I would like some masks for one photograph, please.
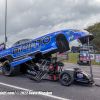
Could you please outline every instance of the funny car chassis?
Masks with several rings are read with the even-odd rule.
[[[45,60],[41,60],[43,61],[39,64],[37,72],[36,70],[33,70],[35,69],[31,67],[31,69],[27,69],[27,71],[26,75],[29,79],[34,80],[39,82],[44,79],[55,81],[58,81],[59,80],[62,85],[67,86],[71,85],[73,83],[79,83],[91,85],[94,83],[92,71],[92,67],[90,65],[90,76],[88,73],[84,72],[80,69],[79,68],[67,69],[63,70],[64,64],[62,62],[58,61],[57,62],[57,58],[55,57],[50,58],[54,60],[54,62],[49,61]]]

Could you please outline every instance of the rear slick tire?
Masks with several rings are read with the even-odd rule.
[[[2,71],[5,76],[13,76],[17,75],[20,71],[20,65],[12,66],[11,65],[9,61],[8,60],[4,61],[4,63],[2,65]]]

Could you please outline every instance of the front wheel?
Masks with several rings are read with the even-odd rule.
[[[2,71],[5,76],[13,76],[17,75],[20,71],[20,66],[19,65],[15,66],[12,67],[10,64],[10,63],[7,59],[2,65]]]
[[[60,83],[65,86],[67,86],[71,85],[72,81],[71,83],[71,76],[66,72],[64,72],[60,74],[59,79]]]

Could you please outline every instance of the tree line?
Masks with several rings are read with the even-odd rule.
[[[84,30],[86,30],[94,35],[96,37],[89,43],[94,44],[95,44],[97,48],[98,47],[100,50],[100,22],[98,23],[93,24],[95,25],[89,26],[89,27]]]

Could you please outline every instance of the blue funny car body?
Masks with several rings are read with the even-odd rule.
[[[69,42],[74,41],[74,40],[79,39],[82,44],[86,43],[87,42],[87,38],[88,36],[90,41],[95,37],[91,34],[89,34],[89,32],[82,30],[84,31],[79,30],[75,30],[72,29],[68,30],[63,30],[54,32],[43,36],[36,39],[31,40],[29,39],[24,39],[16,42],[11,48],[5,49],[3,51],[3,45],[0,46],[0,62],[4,63],[2,65],[3,73],[6,75],[16,75],[13,73],[18,73],[20,69],[15,69],[19,67],[15,67],[17,66],[23,66],[21,65],[29,61],[33,61],[35,63],[39,61],[41,59],[48,59],[52,56],[50,55],[57,52],[61,53],[65,52],[69,50],[70,50]],[[18,70],[17,72],[14,70]]]
[[[14,66],[25,62],[32,59],[36,59],[35,58],[36,55],[41,53],[42,55],[49,54],[49,55],[56,52],[60,52],[61,53],[69,50],[69,42],[73,41],[74,40],[79,38],[82,43],[85,43],[88,36],[90,37],[90,41],[91,40],[93,39],[93,35],[89,34],[87,31],[83,32],[85,31],[73,30],[63,30],[55,32],[54,32],[38,38],[33,40],[27,41],[29,42],[22,43],[18,45],[17,43],[16,46],[12,47],[8,49],[6,49],[2,51],[0,51],[0,59],[2,62],[2,59],[6,59],[10,61],[11,62],[11,66]]]

